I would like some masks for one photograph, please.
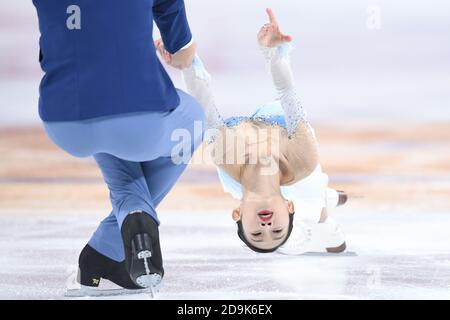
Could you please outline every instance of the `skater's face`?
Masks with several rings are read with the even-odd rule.
[[[288,235],[290,222],[289,215],[294,213],[294,207],[292,202],[285,200],[282,196],[262,197],[253,197],[249,198],[244,198],[241,203],[240,208],[234,210],[232,216],[234,221],[240,221],[242,224],[244,236],[250,244],[259,249],[271,249],[277,247],[282,244]]]

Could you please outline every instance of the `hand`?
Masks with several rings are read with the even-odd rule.
[[[161,38],[154,41],[155,47],[163,60],[169,65],[176,68],[181,70],[190,67],[195,56],[196,52],[196,47],[197,47],[196,43],[192,43],[189,47],[179,51],[174,54],[169,53],[165,48]]]
[[[266,11],[268,15],[269,19],[269,23],[266,24],[262,27],[257,36],[259,45],[266,47],[276,47],[284,43],[292,41],[292,37],[288,35],[283,34],[280,30],[278,23],[272,10],[268,8]]]

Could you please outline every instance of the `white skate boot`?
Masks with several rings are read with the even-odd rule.
[[[317,223],[301,221],[294,223],[294,227],[290,236],[286,243],[277,250],[278,253],[289,255],[300,255],[306,253],[340,253],[346,250],[345,236],[341,225],[336,222],[332,218],[328,218],[324,223]]]

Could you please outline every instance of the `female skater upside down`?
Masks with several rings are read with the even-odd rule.
[[[240,207],[233,210],[232,216],[237,225],[239,238],[251,249],[261,253],[278,251],[282,253],[295,254],[311,251],[341,252],[345,250],[345,238],[340,226],[327,216],[329,209],[346,202],[346,194],[327,188],[328,178],[321,171],[315,134],[306,118],[295,89],[289,59],[291,36],[285,35],[281,32],[272,10],[268,9],[269,22],[262,27],[258,34],[258,42],[270,68],[274,85],[278,94],[278,100],[267,104],[260,108],[250,117],[234,117],[224,120],[216,107],[210,84],[210,76],[197,55],[190,67],[182,70],[188,91],[197,99],[205,110],[207,131],[205,137],[214,162],[217,166],[219,177],[225,190],[240,201]],[[155,45],[159,53],[166,63],[174,66],[171,54],[165,50],[164,43],[160,40],[156,40]],[[294,207],[300,216],[294,227]]]

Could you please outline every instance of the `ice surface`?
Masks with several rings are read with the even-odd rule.
[[[450,299],[450,236],[449,232],[450,214],[443,212],[426,213],[357,211],[343,208],[337,210],[335,217],[344,224],[347,233],[349,250],[358,254],[337,256],[321,255],[286,256],[277,254],[257,254],[246,249],[238,239],[228,212],[161,212],[161,235],[166,273],[158,299],[332,299],[366,299],[370,298],[383,299],[423,298],[428,299]],[[76,268],[77,255],[101,218],[100,213],[84,214],[69,211],[60,214],[54,213],[28,215],[0,215],[2,230],[0,234],[0,299],[63,299],[67,276]],[[147,299],[148,295],[133,295],[110,298]]]
[[[263,8],[272,6],[282,22],[283,28],[295,38],[297,48],[293,54],[293,68],[303,104],[311,120],[327,123],[358,121],[363,125],[369,121],[446,121],[450,120],[449,58],[450,47],[448,37],[450,4],[437,0],[420,3],[416,1],[378,1],[382,12],[382,27],[378,31],[366,29],[367,4],[348,0],[338,2],[326,0],[319,7],[314,3],[272,0],[261,5],[259,0],[220,2],[199,0],[187,2],[190,22],[203,59],[211,73],[217,102],[224,116],[253,113],[256,107],[274,98],[273,87],[255,42],[255,33],[266,18]],[[245,249],[238,239],[228,211],[188,212],[161,212],[161,233],[166,273],[159,299],[273,298],[277,299],[350,298],[365,299],[369,298],[392,299],[407,298],[450,299],[450,212],[391,210],[386,214],[376,208],[363,210],[348,207],[337,210],[336,216],[347,232],[349,250],[358,254],[336,256],[308,255],[290,257],[276,254],[260,255]],[[27,211],[17,214],[0,208],[0,299],[63,299],[67,277],[75,270],[79,253],[105,212],[43,211],[39,212]],[[40,123],[37,111],[38,87],[41,76],[38,63],[38,31],[35,11],[30,1],[7,1],[0,4],[0,127]],[[418,155],[410,160],[431,168],[439,162],[428,164],[425,146],[413,145]],[[379,175],[376,171],[369,176],[357,175],[357,179],[372,179],[389,185],[400,176]],[[423,176],[419,175],[402,181],[419,184],[430,177]],[[181,85],[180,73],[170,71],[176,85]],[[343,182],[353,181],[354,177],[343,174],[337,177]],[[404,145],[396,145],[394,140],[390,145],[393,154]],[[242,26],[237,34],[230,31],[237,25]],[[369,147],[386,148],[372,142],[363,151]],[[431,177],[447,182],[447,176]],[[127,296],[122,298],[144,298],[148,296]],[[435,201],[431,194],[427,201]]]

